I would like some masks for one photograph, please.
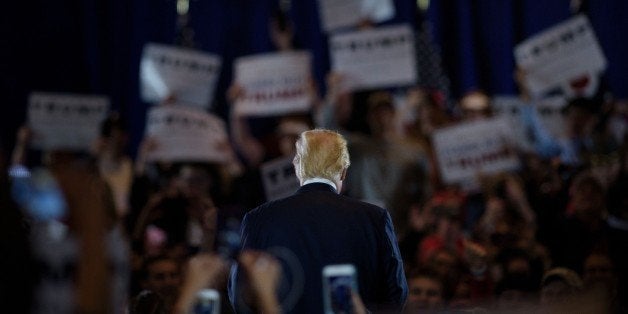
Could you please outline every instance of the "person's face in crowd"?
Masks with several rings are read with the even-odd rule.
[[[212,181],[207,171],[201,168],[192,166],[184,166],[179,172],[177,179],[179,187],[184,194],[188,197],[193,198],[200,198],[209,196],[209,192],[211,187]]]
[[[560,303],[563,302],[573,295],[573,290],[568,284],[561,280],[554,280],[541,288],[540,297],[540,303],[544,305]]]
[[[176,297],[181,281],[181,276],[179,266],[174,260],[168,259],[164,259],[154,262],[148,266],[147,273],[143,286],[144,289],[153,291],[158,293],[165,298],[170,297]]]
[[[443,306],[443,287],[441,282],[432,278],[426,277],[416,277],[409,280],[408,284],[409,288],[408,303],[408,307],[415,309],[437,309]]]
[[[460,103],[461,108],[463,112],[463,119],[468,121],[485,119],[490,117],[490,101],[489,97],[485,94],[481,92],[471,92],[461,98]]]
[[[599,282],[605,282],[609,283],[614,281],[616,278],[613,265],[611,260],[607,255],[599,254],[592,254],[587,257],[584,263],[583,272],[583,278],[586,284],[589,285]]]

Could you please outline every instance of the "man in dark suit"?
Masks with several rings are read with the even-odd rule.
[[[299,261],[288,265],[289,271],[284,271],[285,277],[303,277],[302,283],[292,283],[293,292],[302,289],[293,306],[287,305],[282,311],[293,313],[323,313],[322,270],[324,266],[334,264],[353,264],[357,271],[359,295],[370,311],[400,312],[405,302],[408,290],[402,263],[390,215],[382,208],[339,195],[350,161],[345,139],[339,133],[318,129],[302,132],[296,144],[296,154],[293,164],[301,186],[295,194],[286,198],[266,203],[247,213],[242,224],[242,241],[243,249],[265,250],[271,252],[285,252],[279,258],[286,265],[286,254]],[[229,295],[236,312],[245,311],[240,300],[243,279],[238,277],[237,267],[233,267]]]

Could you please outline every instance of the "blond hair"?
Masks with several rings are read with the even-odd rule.
[[[336,132],[324,129],[313,130],[302,132],[296,143],[296,154],[293,161],[296,173],[300,180],[305,180],[315,178],[324,178],[333,181],[340,180],[344,170],[348,168],[350,164],[349,155],[347,147],[347,143],[343,136]]]

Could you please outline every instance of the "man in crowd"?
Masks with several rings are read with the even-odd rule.
[[[296,145],[296,155],[293,162],[301,187],[295,194],[286,198],[261,205],[247,214],[242,223],[243,249],[272,250],[280,249],[291,253],[298,259],[304,278],[303,291],[292,308],[282,308],[286,313],[323,313],[323,292],[321,272],[326,265],[341,264],[353,264],[357,271],[359,294],[369,310],[381,310],[400,311],[406,299],[408,290],[395,234],[390,216],[385,209],[339,195],[350,163],[346,140],[336,132],[318,129],[301,133]],[[241,309],[241,281],[238,277],[238,270],[234,267],[230,285],[230,298],[237,312]]]

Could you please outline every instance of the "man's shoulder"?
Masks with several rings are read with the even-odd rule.
[[[288,211],[293,214],[304,208],[311,206],[316,206],[317,201],[323,201],[319,194],[314,199],[306,192],[304,193],[299,193],[283,198],[266,202],[251,210],[247,215],[253,217],[264,217],[276,215],[281,215]],[[335,203],[338,210],[346,210],[362,212],[366,215],[377,217],[382,217],[386,215],[387,210],[379,206],[344,195],[340,194],[326,194],[324,202],[330,202]]]
[[[385,216],[388,212],[386,209],[377,205],[367,202],[351,197],[343,195],[339,195],[339,198],[343,200],[349,207],[364,213],[365,214],[371,216],[375,218],[380,218]]]
[[[295,197],[295,195],[275,200],[268,201],[250,210],[246,215],[250,219],[256,217],[261,217],[269,215],[273,215],[278,214],[289,208],[295,208],[290,203],[295,201],[289,200]]]

